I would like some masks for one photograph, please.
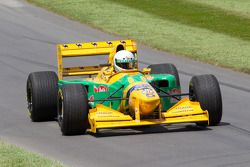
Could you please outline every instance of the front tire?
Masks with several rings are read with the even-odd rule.
[[[87,92],[86,88],[79,84],[69,84],[67,85],[63,85],[58,94],[58,122],[61,129],[63,135],[75,135],[84,134],[89,126],[88,117],[88,113],[89,109]]]
[[[192,101],[196,101],[200,102],[201,108],[204,110],[208,110],[209,116],[209,125],[213,125],[211,126],[217,125],[220,123],[222,116],[222,100],[221,93],[218,81],[214,75],[199,75],[201,76],[196,76],[192,77],[189,87],[190,99]],[[207,126],[207,123],[197,123],[197,125],[206,126]]]
[[[28,110],[29,110],[31,120],[35,122],[46,121],[54,120],[56,118],[57,112],[57,104],[58,78],[56,73],[52,71],[44,71],[40,72],[34,72],[29,74],[27,81],[26,89],[27,95]]]

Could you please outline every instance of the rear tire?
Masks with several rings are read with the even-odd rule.
[[[218,81],[214,75],[199,75],[201,76],[196,76],[192,77],[189,87],[190,99],[192,101],[196,101],[200,102],[201,108],[204,110],[208,110],[209,116],[209,125],[213,125],[211,126],[217,125],[220,123],[222,116],[222,100],[221,93]],[[197,123],[197,125],[203,126],[207,126],[207,123]]]
[[[45,71],[41,72],[38,72],[30,73],[27,80],[26,90],[27,94],[27,98],[28,108],[30,115],[31,120],[35,122],[46,121],[54,120],[56,118],[57,112],[57,99],[58,85],[57,87],[58,82],[58,78],[56,73],[52,71]]]
[[[178,71],[176,67],[175,66],[175,65],[169,63],[166,63],[162,64],[153,64],[148,66],[148,68],[151,68],[151,74],[171,74],[175,76],[176,80],[176,84],[179,88],[180,84],[180,81]]]
[[[61,129],[63,135],[75,135],[84,134],[89,126],[88,117],[89,108],[88,101],[87,91],[85,87],[84,87],[80,84],[70,84],[66,85],[63,85],[58,94],[58,122]]]

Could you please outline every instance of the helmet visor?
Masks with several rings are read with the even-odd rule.
[[[135,67],[135,62],[116,62],[116,65],[123,69],[134,69]]]

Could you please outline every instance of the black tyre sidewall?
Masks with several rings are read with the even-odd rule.
[[[190,100],[192,101],[196,101],[200,102],[201,108],[204,110],[208,110],[209,114],[209,124],[213,126],[219,124],[221,120],[222,116],[222,100],[221,93],[218,81],[214,75],[202,75],[198,76],[195,76],[191,79],[189,87],[190,96]],[[204,124],[199,124],[202,125]]]
[[[84,134],[89,127],[88,117],[88,113],[89,109],[87,91],[85,87],[83,85],[79,84],[65,84],[67,85],[63,85],[61,89],[59,90],[58,97],[59,101],[61,98],[62,102],[62,106],[58,108],[58,116],[59,118],[61,113],[62,113],[63,117],[58,119],[59,126],[61,127],[61,132],[62,130],[63,135],[75,135]],[[61,109],[64,111],[59,111]],[[60,100],[58,103],[60,104]]]
[[[41,71],[43,72],[38,72],[30,73],[28,77],[26,87],[27,97],[27,101],[32,100],[32,110],[29,110],[31,120],[35,122],[46,121],[54,120],[56,118],[57,112],[57,94],[58,88],[57,83],[58,85],[58,79],[56,73],[52,71]]]

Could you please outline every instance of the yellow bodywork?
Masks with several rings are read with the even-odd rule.
[[[67,76],[88,75],[97,75],[104,68],[100,66],[94,66],[72,67],[64,67],[63,64],[63,58],[74,57],[90,56],[105,55],[109,55],[109,58],[108,63],[113,64],[113,56],[115,55],[117,47],[121,44],[124,48],[124,49],[129,51],[133,53],[137,53],[137,48],[136,43],[132,40],[123,40],[121,41],[115,41],[93,42],[80,43],[70,44],[61,44],[57,45],[57,52],[58,72],[58,76],[59,80],[60,80],[64,79],[62,78]]]
[[[88,116],[90,127],[89,132],[97,133],[97,129],[127,127],[151,125],[157,125],[161,124],[165,125],[179,123],[188,123],[207,122],[209,125],[209,120],[208,111],[201,109],[199,102],[191,102],[188,98],[184,98],[177,103],[172,107],[166,111],[161,111],[160,98],[156,92],[148,90],[147,94],[152,94],[152,97],[146,96],[144,90],[136,90],[131,93],[129,99],[129,110],[133,112],[133,117],[125,112],[125,100],[122,101],[119,110],[114,110],[110,107],[105,106],[97,103],[96,108],[89,110]],[[136,82],[135,84],[131,77],[130,85],[124,90],[124,98],[130,88],[131,88],[137,84],[145,84],[149,76],[150,69],[146,68],[141,72],[138,69],[138,63],[134,70],[123,71],[115,73],[113,70],[113,57],[117,51],[117,49],[121,44],[124,48],[124,49],[136,54],[137,52],[137,48],[136,43],[132,40],[125,40],[121,41],[91,42],[86,43],[66,44],[61,44],[57,46],[58,72],[58,77],[60,81],[66,76],[89,75],[97,75],[93,78],[87,78],[90,80],[101,83],[113,83],[121,78],[125,75],[133,75],[138,73],[143,73],[145,82],[140,83]],[[96,55],[109,55],[108,63],[111,65],[107,66],[95,66],[73,67],[63,67],[63,58],[85,56],[94,56]],[[156,109],[158,113],[158,119],[146,119],[141,117],[149,114]]]
[[[140,119],[140,114],[139,101],[137,101],[137,106],[135,106],[135,115],[136,113],[135,119],[128,115],[122,113],[100,104],[97,105],[95,109],[91,109],[89,113],[89,119],[90,127],[89,131],[95,133],[97,132],[97,129],[111,128],[126,127],[138,126],[153,125],[166,125],[180,123],[190,123],[205,122],[209,123],[209,116],[207,110],[203,111],[200,106],[199,102],[191,102],[188,98],[184,98],[181,100],[168,110],[166,111],[160,111],[159,114],[160,114],[159,119]]]

